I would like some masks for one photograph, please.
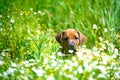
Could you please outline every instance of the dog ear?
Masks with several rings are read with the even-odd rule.
[[[80,45],[82,45],[86,40],[87,39],[85,35],[84,35],[80,32],[78,32]]]
[[[57,42],[61,43],[62,41],[62,39],[63,31],[59,33],[55,36],[55,37],[57,41]]]

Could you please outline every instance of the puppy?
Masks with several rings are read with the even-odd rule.
[[[82,45],[85,41],[86,40],[86,36],[85,36],[80,32],[79,32],[74,29],[66,29],[68,30],[64,30],[56,35],[55,37],[57,41],[62,47],[62,53],[66,53],[65,54],[69,53],[69,50],[73,50],[71,51],[76,52],[79,45]]]

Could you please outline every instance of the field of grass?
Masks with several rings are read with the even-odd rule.
[[[0,0],[0,79],[3,80],[119,80],[120,78],[120,0],[64,0]],[[60,46],[55,39],[55,35],[59,32],[63,30],[69,28],[73,28],[81,32],[87,36],[87,40],[85,44],[79,47],[79,51],[77,56],[71,56],[64,60],[61,56],[61,52],[57,52]],[[81,53],[92,54],[96,55],[94,56],[87,55],[82,58]]]

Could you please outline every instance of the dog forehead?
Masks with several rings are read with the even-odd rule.
[[[73,37],[78,35],[77,31],[73,29],[69,29],[65,30],[65,35],[69,37]]]

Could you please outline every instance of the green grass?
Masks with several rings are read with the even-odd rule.
[[[43,80],[48,78],[52,78],[51,80],[62,80],[76,79],[81,80],[86,80],[92,78],[100,80],[120,79],[119,75],[120,75],[119,63],[120,55],[119,50],[120,52],[120,1],[118,0],[61,0],[11,0],[3,1],[5,0],[0,0],[0,79],[38,79]],[[90,53],[90,51],[100,55],[90,58],[87,56],[81,60],[82,58],[76,57],[74,61],[74,56],[64,60],[57,54],[60,46],[55,39],[55,35],[62,30],[72,28],[82,32],[83,34],[87,36],[87,42],[85,43],[86,49],[80,48],[83,52]],[[92,64],[94,64],[93,69],[90,69],[85,66],[91,67]],[[73,66],[69,63],[75,63],[76,66]],[[104,77],[98,77],[102,75]],[[106,70],[101,71],[105,68]],[[102,73],[105,71],[107,73]],[[101,68],[102,65],[102,69]]]

